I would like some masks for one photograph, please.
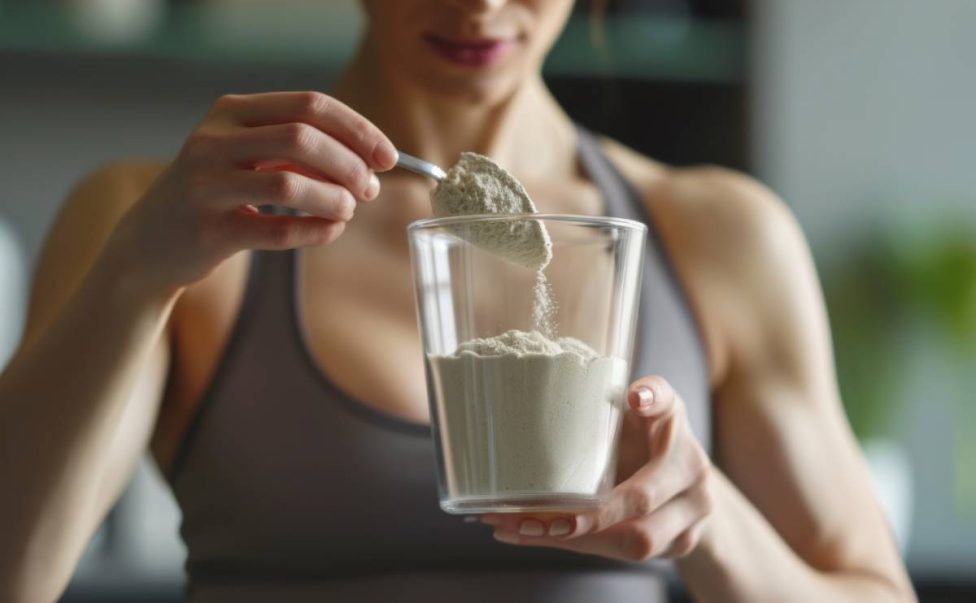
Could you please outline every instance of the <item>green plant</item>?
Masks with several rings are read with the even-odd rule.
[[[885,229],[872,236],[860,239],[841,260],[825,269],[824,284],[831,321],[840,385],[848,415],[859,440],[888,433],[899,410],[902,375],[906,372],[912,332],[918,328],[934,330],[940,340],[951,346],[951,356],[960,359],[963,365],[971,365],[976,358],[976,228],[966,220]],[[960,406],[961,412],[967,411],[964,400]]]

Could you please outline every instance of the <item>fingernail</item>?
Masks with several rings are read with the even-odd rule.
[[[653,405],[654,397],[652,390],[645,386],[641,386],[636,391],[638,398],[638,404],[641,409],[648,409]]]
[[[494,539],[501,542],[509,544],[515,544],[519,541],[516,535],[509,532],[495,531],[493,534]]]
[[[525,536],[542,536],[546,534],[546,526],[540,521],[529,519],[521,522],[519,528],[519,534]]]
[[[556,519],[550,524],[549,531],[549,535],[555,537],[564,536],[570,534],[573,528],[571,523],[567,520],[563,519]]]
[[[369,180],[367,187],[364,194],[365,194],[366,199],[371,200],[375,198],[379,194],[380,186],[380,182],[376,174],[371,174]]]
[[[398,151],[390,145],[385,143],[381,143],[374,149],[373,156],[373,160],[378,167],[387,168],[392,167],[398,159]]]

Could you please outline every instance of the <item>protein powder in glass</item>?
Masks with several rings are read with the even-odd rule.
[[[418,221],[408,227],[421,333],[424,347],[433,438],[436,446],[440,505],[447,512],[460,514],[498,512],[587,510],[604,503],[614,483],[618,439],[632,355],[647,227],[635,221],[612,218],[537,214],[452,217]],[[513,241],[542,240],[549,250],[544,261],[515,261],[504,247],[507,232]]]

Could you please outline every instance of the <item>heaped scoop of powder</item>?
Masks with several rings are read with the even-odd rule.
[[[439,217],[490,214],[502,215],[536,213],[536,208],[522,185],[510,174],[487,157],[474,153],[464,152],[457,163],[447,171],[447,175],[434,190],[431,197],[434,214]],[[466,226],[456,233],[478,246],[534,270],[542,270],[552,259],[552,243],[542,223],[535,221],[504,222],[500,221]]]

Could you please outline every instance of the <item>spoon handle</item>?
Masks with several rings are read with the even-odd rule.
[[[404,153],[400,152],[397,161],[397,167],[403,168],[418,174],[430,177],[438,181],[442,180],[447,176],[443,169],[436,165]]]

